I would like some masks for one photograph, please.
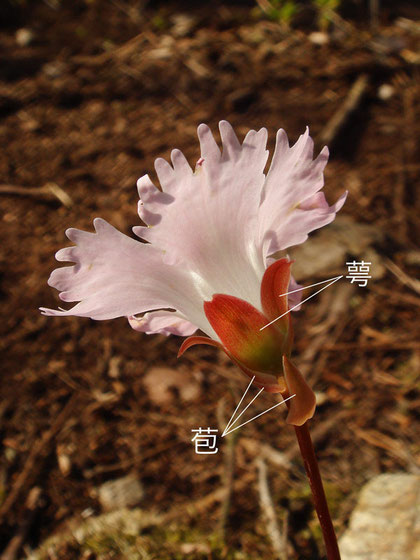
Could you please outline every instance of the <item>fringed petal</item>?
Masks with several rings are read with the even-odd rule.
[[[72,261],[76,265],[64,267],[54,270],[49,279],[49,285],[60,291],[60,298],[67,302],[80,302],[69,310],[57,310],[41,308],[43,314],[53,316],[68,316],[73,315],[98,319],[109,319],[122,316],[132,316],[155,309],[171,308],[188,318],[190,326],[187,330],[191,331],[193,325],[197,328],[202,328],[211,336],[216,336],[204,314],[200,297],[194,286],[193,278],[186,270],[163,264],[161,251],[148,244],[141,243],[121,233],[103,219],[94,219],[95,234],[75,229],[69,229],[66,233],[69,239],[78,245],[58,251],[56,258],[60,261]]]
[[[275,151],[262,193],[260,211],[260,236],[263,241],[265,257],[282,250],[305,241],[310,232],[331,222],[345,201],[345,194],[331,208],[327,203],[323,194],[317,193],[324,185],[323,171],[328,160],[328,149],[324,148],[317,158],[313,161],[313,141],[310,137],[308,129],[300,137],[294,146],[290,147],[286,134],[283,130],[278,131]]]
[[[201,159],[194,173],[182,153],[175,149],[171,155],[171,164],[162,159],[156,160],[156,171],[162,188],[162,192],[152,184],[148,176],[142,177],[137,184],[140,197],[139,214],[149,227],[134,227],[135,234],[164,251],[164,259],[167,264],[179,264],[193,271],[196,283],[204,300],[210,299],[215,292],[227,293],[248,301],[255,306],[259,306],[259,286],[265,268],[261,248],[256,243],[256,233],[260,193],[265,180],[264,169],[268,155],[266,148],[267,133],[265,129],[249,132],[241,144],[229,123],[222,121],[220,127],[223,148],[221,152],[209,128],[205,125],[199,125],[198,132],[201,149]]]

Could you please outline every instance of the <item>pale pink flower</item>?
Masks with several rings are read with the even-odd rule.
[[[76,264],[53,270],[48,284],[60,291],[60,298],[66,302],[79,302],[69,310],[40,309],[46,316],[78,316],[101,320],[125,316],[134,329],[150,334],[157,333],[187,336],[199,329],[219,345],[224,345],[204,309],[204,302],[210,302],[215,294],[224,294],[244,301],[263,314],[260,290],[265,271],[275,260],[272,255],[305,241],[310,232],[331,222],[344,203],[346,194],[330,207],[321,191],[324,182],[323,173],[328,157],[327,147],[313,161],[313,142],[307,130],[291,148],[284,130],[278,130],[275,149],[268,172],[264,174],[268,153],[266,149],[267,130],[249,131],[241,145],[228,121],[219,124],[223,150],[219,148],[209,128],[203,124],[197,128],[202,153],[194,171],[180,150],[173,150],[171,154],[172,165],[160,157],[154,165],[162,190],[157,189],[147,174],[138,180],[139,203],[138,212],[146,226],[137,226],[132,229],[143,242],[127,237],[101,218],[94,219],[95,234],[69,228],[65,234],[76,245],[56,252],[57,261],[69,261]],[[290,298],[289,305],[296,304],[296,298]],[[278,390],[272,383],[271,390]]]

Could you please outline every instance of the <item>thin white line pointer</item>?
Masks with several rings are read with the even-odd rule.
[[[247,424],[248,423],[258,418],[264,414],[283,404],[288,400],[296,396],[296,394],[292,395],[286,399],[278,403],[254,417],[248,420],[239,426],[238,426],[227,432],[226,433],[226,428],[222,436],[223,437]]]
[[[249,389],[255,378],[255,376],[253,376],[243,395],[238,404],[229,421],[222,435],[222,437],[225,435],[230,426],[235,415],[241,404]]]
[[[325,281],[298,289],[288,293],[292,293],[298,291],[317,285],[327,282],[329,282],[328,284],[310,296],[291,308],[287,311],[275,319],[270,322],[259,329],[261,331],[272,324],[298,307],[302,305],[309,300],[336,282],[344,276],[342,275],[335,277]],[[288,295],[286,294],[281,294],[279,297],[283,295]]]

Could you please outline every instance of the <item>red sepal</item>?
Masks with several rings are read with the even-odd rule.
[[[283,350],[284,354],[290,354],[293,337],[293,333],[290,313],[287,312],[289,308],[287,295],[282,295],[288,292],[290,280],[290,269],[293,262],[286,258],[283,258],[276,261],[267,268],[264,274],[261,284],[261,303],[264,314],[271,321],[275,320],[274,325],[281,330],[286,337],[284,343]],[[281,315],[285,315],[278,319]]]
[[[261,284],[261,301],[263,312],[270,322],[288,311],[288,299],[287,295],[280,295],[288,292],[290,280],[290,270],[292,262],[286,258],[282,258],[269,266],[265,272]],[[278,326],[282,325],[285,331],[288,327],[288,323],[287,314],[284,317],[276,322]]]
[[[284,336],[277,327],[273,325],[267,326],[268,320],[263,314],[247,302],[236,297],[222,294],[215,294],[211,302],[204,302],[204,311],[210,323],[220,339],[225,349],[234,359],[242,364],[247,368],[254,371],[279,375],[282,370],[282,350],[284,342]]]
[[[214,340],[207,337],[201,336],[191,336],[184,340],[178,352],[177,358],[183,355],[183,353],[191,347],[196,345],[203,344],[214,346],[218,347],[223,349],[222,345],[218,342]]]

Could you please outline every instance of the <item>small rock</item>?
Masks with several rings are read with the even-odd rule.
[[[93,516],[94,514],[95,513],[93,508],[89,507],[83,510],[80,515],[81,515],[82,519],[87,519]]]
[[[406,44],[407,42],[405,38],[397,35],[378,35],[372,40],[371,45],[374,51],[383,55],[389,55],[398,54],[406,48]]]
[[[196,19],[192,16],[188,14],[184,13],[174,14],[171,19],[173,24],[172,31],[173,35],[177,37],[184,37],[190,34],[194,28],[196,24]]]
[[[351,516],[349,527],[341,539],[339,544],[342,560],[420,560],[420,476],[412,474],[398,473],[396,474],[383,474],[376,477],[366,484],[361,491],[359,501]]]
[[[328,34],[323,32],[316,31],[311,33],[308,36],[309,41],[314,44],[320,46],[327,44],[328,44],[329,40],[329,38]]]
[[[167,35],[163,35],[157,47],[149,51],[148,56],[151,60],[168,60],[173,57],[176,50],[176,46],[174,37]]]
[[[133,475],[127,475],[129,476],[106,482],[97,488],[96,490],[100,504],[105,511],[111,511],[123,508],[127,508],[137,505],[142,499],[144,495],[144,490],[139,480]]]
[[[198,554],[211,556],[211,550],[208,544],[202,543],[182,543],[180,546],[180,552],[183,554],[189,555],[193,554],[196,555]]]
[[[317,406],[319,407],[328,402],[328,395],[324,392],[316,392],[318,391],[315,392],[316,402]]]
[[[72,463],[70,458],[69,455],[64,452],[58,446],[57,451],[57,460],[60,471],[63,475],[63,476],[67,476],[70,474],[72,467]]]
[[[116,379],[120,377],[121,373],[120,369],[121,371],[122,356],[112,356],[109,361],[108,373],[109,377]]]
[[[395,20],[395,25],[400,28],[415,34],[420,34],[420,22],[415,20],[402,17],[400,17]]]
[[[139,508],[131,509],[123,509],[88,518],[81,522],[77,517],[69,521],[67,528],[47,538],[37,550],[29,553],[28,560],[43,560],[63,557],[56,552],[65,546],[78,547],[85,547],[89,550],[93,543],[112,543],[122,548],[121,553],[118,557],[131,559],[138,558],[138,549],[135,544],[131,547],[129,543],[133,543],[133,537],[138,537],[146,529],[163,523],[161,516]]]
[[[59,61],[53,61],[47,63],[43,65],[42,70],[47,77],[51,79],[55,79],[61,77],[67,70],[66,66],[63,62]]]
[[[33,41],[34,39],[34,33],[29,29],[25,28],[21,28],[16,31],[15,36],[16,43],[21,47],[29,46]]]
[[[293,274],[298,281],[314,277],[328,275],[332,276],[335,271],[346,272],[346,263],[350,254],[359,260],[364,260],[371,263],[370,274],[373,280],[381,279],[385,274],[386,270],[382,264],[382,260],[372,246],[375,243],[382,241],[384,234],[380,229],[373,225],[356,223],[354,219],[348,216],[338,216],[334,222],[325,230],[313,235],[302,245],[289,249],[288,253],[295,262],[293,266]]]
[[[143,382],[149,397],[152,402],[158,405],[166,405],[173,401],[177,392],[183,401],[190,402],[198,398],[200,394],[200,385],[190,373],[165,367],[151,367],[143,377]]]
[[[386,101],[392,98],[395,94],[395,88],[390,84],[382,84],[378,89],[377,94],[378,98],[383,101]]]
[[[4,451],[4,455],[6,460],[8,463],[12,463],[15,459],[17,454],[17,451],[11,447],[6,447]]]
[[[419,266],[420,266],[420,251],[412,250],[407,252],[404,256],[405,263],[408,265]]]

